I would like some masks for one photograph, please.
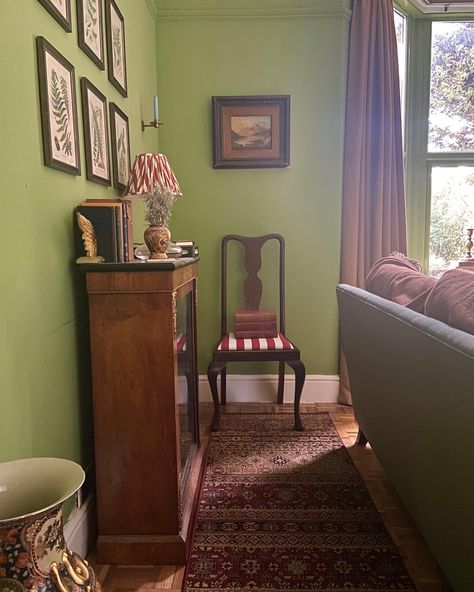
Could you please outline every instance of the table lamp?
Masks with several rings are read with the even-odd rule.
[[[170,242],[171,234],[168,227],[172,206],[176,197],[182,195],[181,189],[165,155],[158,153],[145,153],[136,156],[125,193],[127,195],[141,195],[145,196],[147,211],[145,218],[151,225],[144,231],[144,240],[150,252],[150,260],[167,259],[166,251]]]

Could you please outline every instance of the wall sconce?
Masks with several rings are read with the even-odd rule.
[[[146,123],[142,120],[141,122],[142,132],[146,129],[144,128],[152,127],[156,129],[158,129],[160,125],[163,125],[163,122],[159,121],[159,115],[158,98],[155,94],[153,104],[154,119],[148,124],[144,124]]]

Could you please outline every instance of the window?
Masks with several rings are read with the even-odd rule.
[[[474,151],[474,23],[442,22],[434,22],[432,26],[431,79],[428,152],[445,151]]]
[[[438,276],[447,269],[456,267],[464,252],[467,228],[472,227],[474,217],[474,22],[443,22],[432,22],[430,91],[428,143],[428,164],[431,180],[431,202],[429,256],[429,273]]]
[[[397,10],[394,10],[394,17],[397,45],[399,69],[401,107],[402,123],[405,119],[406,75],[407,49],[407,18]]]
[[[474,217],[474,166],[468,167],[463,166],[453,167],[432,166],[431,171],[431,213],[430,236],[430,275],[438,276],[449,268],[456,267],[460,258],[464,256],[466,237],[465,229],[473,227]]]

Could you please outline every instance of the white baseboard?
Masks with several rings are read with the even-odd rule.
[[[227,402],[276,402],[278,375],[227,375]],[[336,403],[338,398],[339,380],[339,375],[307,375],[301,399],[301,403]],[[207,377],[202,374],[199,378],[199,400],[205,402],[211,402],[212,398]],[[294,375],[285,375],[284,402],[294,402]],[[220,385],[220,378],[217,383]]]
[[[82,558],[86,557],[89,551],[95,542],[97,530],[96,525],[95,508],[95,504],[93,496],[89,495],[80,508],[75,508],[71,513],[64,527],[64,534],[67,545],[70,550],[79,554]]]

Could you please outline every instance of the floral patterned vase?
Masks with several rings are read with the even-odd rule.
[[[67,548],[63,533],[62,507],[64,502],[78,490],[84,481],[84,473],[81,467],[72,461],[50,458],[32,458],[0,463],[0,592],[100,592],[100,586],[92,569],[89,564]]]
[[[144,231],[144,240],[150,252],[150,259],[166,259],[167,257],[166,253],[168,245],[169,245],[171,236],[170,230],[165,226],[155,225],[151,225]]]

